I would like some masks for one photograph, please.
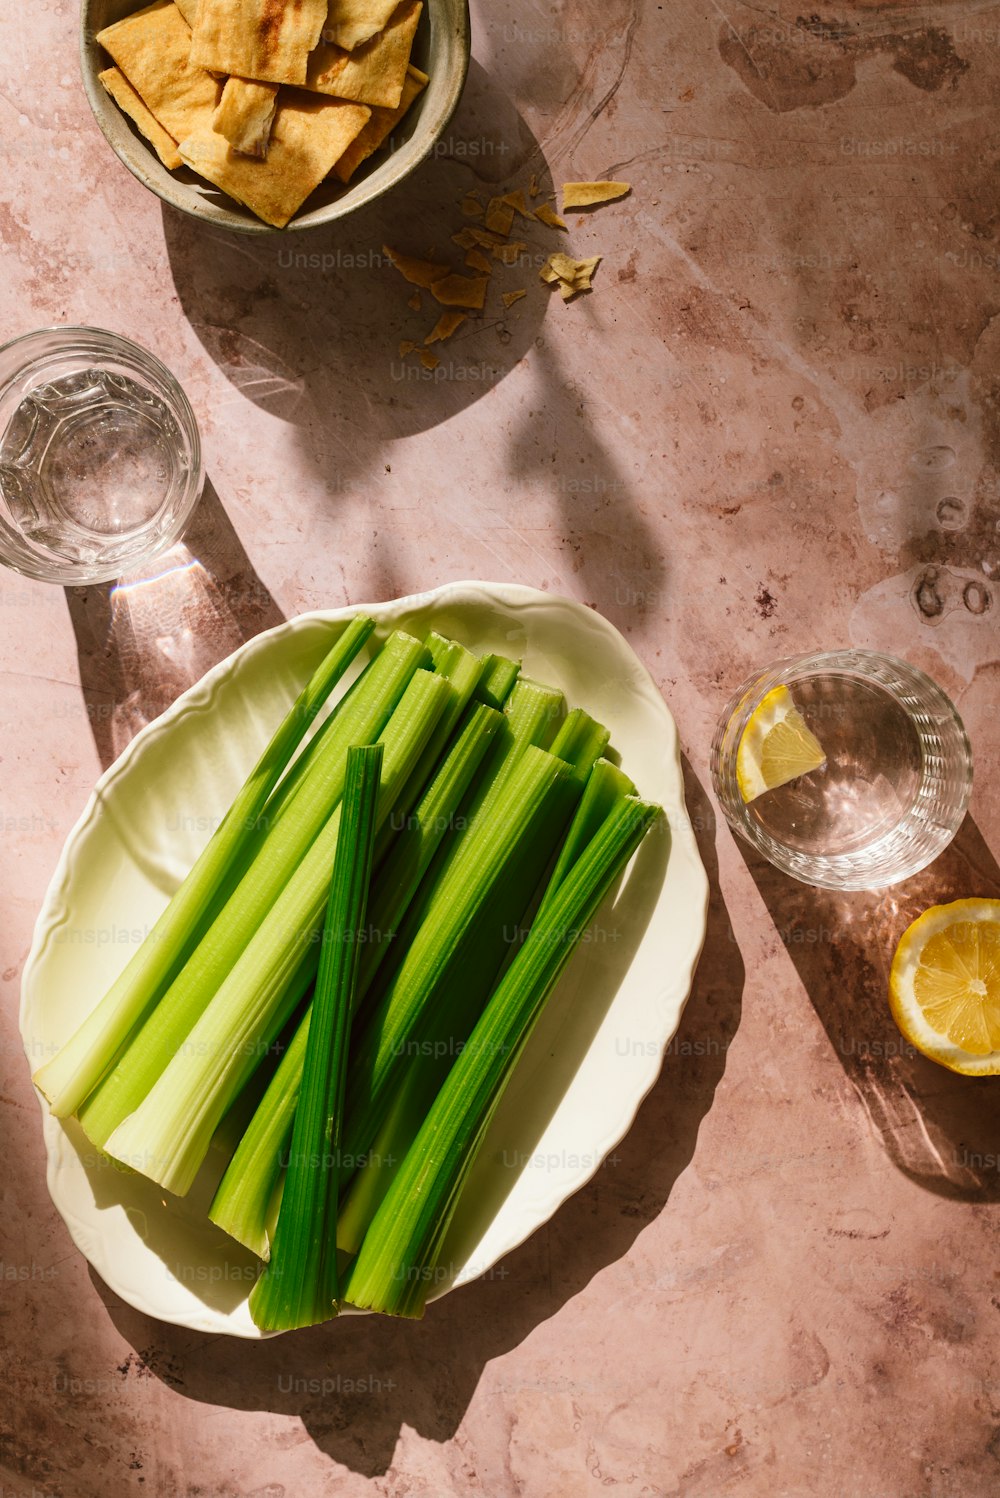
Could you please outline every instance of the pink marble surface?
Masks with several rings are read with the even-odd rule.
[[[475,7],[474,70],[442,153],[400,192],[336,232],[251,241],[211,234],[161,208],[120,168],[91,121],[77,75],[76,8],[59,1],[0,13],[0,303],[7,336],[47,323],[90,322],[134,336],[161,354],[186,386],[202,426],[212,487],[187,542],[210,580],[201,597],[139,627],[111,610],[106,588],[75,594],[1,575],[3,1072],[1,1494],[441,1498],[581,1498],[611,1488],[637,1495],[869,1498],[964,1498],[1000,1488],[998,1087],[954,1078],[902,1050],[883,1001],[887,961],[904,921],[933,899],[998,892],[1000,460],[996,93],[1000,64],[998,12],[982,4],[849,4],[801,22],[794,7],[695,7],[610,0]],[[595,1179],[491,1277],[434,1305],[421,1326],[356,1320],[254,1347],[168,1329],[127,1308],[89,1272],[46,1196],[40,1121],[15,1027],[19,978],[43,889],[96,775],[140,724],[238,640],[303,609],[385,597],[467,576],[519,580],[588,601],[620,625],[656,676],[676,715],[688,759],[691,807],[714,886],[708,944],[682,1028],[632,1131]],[[849,643],[896,650],[930,670],[953,695],[972,733],[978,774],[970,821],[940,865],[890,894],[836,898],[794,887],[734,845],[706,794],[708,739],[722,699],[752,665],[793,650]],[[544,180],[623,174],[635,184],[629,200],[571,225],[572,248],[604,255],[592,297],[552,305],[534,270],[557,236],[532,232],[520,304],[471,323],[442,351],[443,378],[401,378],[396,343],[431,326],[378,255],[383,239],[417,253],[446,244],[465,188],[521,185],[533,170]]]

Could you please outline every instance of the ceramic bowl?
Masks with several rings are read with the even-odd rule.
[[[413,63],[429,74],[430,81],[385,145],[359,168],[346,188],[332,179],[320,185],[289,223],[287,230],[309,229],[337,221],[374,200],[398,184],[434,151],[457,107],[467,75],[471,47],[468,0],[425,0],[412,54]],[[81,61],[84,86],[96,121],[113,151],[138,181],[172,206],[212,226],[253,234],[280,232],[185,167],[173,172],[164,167],[153,150],[105,91],[98,76],[112,61],[96,41],[97,32],[142,7],[133,0],[83,0],[81,15]]]

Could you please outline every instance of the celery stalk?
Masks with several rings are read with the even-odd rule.
[[[352,743],[370,742],[378,737],[427,652],[414,638],[398,633],[390,637],[327,734],[322,748],[282,817],[272,827],[250,869],[117,1063],[77,1112],[88,1137],[102,1149],[113,1132],[151,1090],[168,1056],[178,1052],[205,1006],[220,987],[305,856],[339,800],[344,782],[346,748]]]
[[[363,993],[387,950],[405,909],[443,837],[450,828],[467,789],[502,721],[499,712],[475,703],[468,709],[461,732],[401,831],[377,877],[370,900],[367,928],[372,940],[363,943],[358,995]],[[268,1206],[279,1169],[279,1156],[289,1134],[300,1080],[309,1020],[307,1013],[246,1132],[217,1191],[209,1216],[224,1230],[266,1259],[269,1251],[267,1228]],[[344,1168],[361,1163],[347,1160]]]
[[[252,840],[267,799],[323,704],[375,627],[372,619],[360,616],[347,625],[274,734],[221,823],[157,921],[148,939],[142,944],[105,996],[61,1050],[35,1074],[34,1081],[47,1098],[53,1115],[64,1118],[75,1111],[99,1081],[202,937],[216,894],[225,877]]]
[[[385,1115],[411,1046],[419,1043],[420,1027],[428,1023],[434,1008],[434,998],[448,974],[475,960],[475,939],[481,935],[476,916],[506,880],[511,882],[511,866],[527,842],[530,847],[538,829],[557,806],[567,817],[573,771],[565,762],[537,748],[527,748],[497,796],[477,820],[435,888],[422,921],[390,983],[374,1009],[352,1054],[344,1136],[346,1153],[356,1158],[366,1153]]]
[[[520,662],[513,661],[501,656],[490,654],[483,658],[481,674],[473,695],[475,699],[498,709],[503,707],[512,690],[520,671]]]
[[[583,795],[560,851],[538,914],[545,909],[546,902],[551,900],[569,869],[619,800],[637,794],[634,784],[622,770],[605,759],[598,759],[594,764],[585,786]]]
[[[291,1131],[298,1099],[311,1015],[311,1007],[303,1017],[266,1091],[238,1145],[213,1199],[209,1212],[210,1219],[234,1238],[266,1261],[271,1254],[268,1226],[269,1207],[282,1164],[281,1154]]]
[[[341,833],[337,845],[288,1166],[269,1262],[250,1293],[250,1311],[256,1325],[263,1330],[286,1330],[314,1324],[334,1315],[339,1292],[334,1226],[337,1200],[338,1161],[349,1028],[359,968],[359,937],[364,928],[373,857],[377,802],[383,747],[379,745],[348,749]]]
[[[452,698],[427,745],[392,821],[382,825],[376,842],[375,859],[377,867],[381,864],[393,839],[397,824],[404,820],[425,787],[452,738],[455,728],[463,714],[481,673],[481,659],[458,643],[431,632],[424,643],[435,671],[448,679],[453,689]]]
[[[352,1305],[399,1315],[421,1317],[438,1265],[438,1258],[463,1185],[518,1058],[547,997],[585,927],[659,812],[654,805],[629,797],[615,806],[562,882],[546,912],[542,914],[490,1000],[469,1041],[452,1068],[378,1210],[351,1271],[345,1295]]]
[[[150,1060],[150,1069],[157,1080],[133,1112],[118,1125],[105,1144],[106,1152],[180,1195],[189,1189],[217,1123],[232,1099],[241,1050],[254,1042],[266,1025],[305,952],[316,942],[329,890],[329,871],[339,835],[340,809],[338,805],[214,994],[203,1004],[180,1052],[170,1047]],[[381,737],[385,750],[378,813],[379,824],[389,816],[453,692],[445,678],[417,670]]]

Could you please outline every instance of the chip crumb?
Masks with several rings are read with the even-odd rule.
[[[520,241],[512,241],[505,244],[494,246],[492,252],[494,258],[506,265],[516,264],[520,254],[528,248],[526,242]]]
[[[445,311],[439,318],[435,326],[424,340],[425,346],[450,338],[461,324],[467,319],[467,313],[459,311]]]
[[[398,347],[400,358],[404,358],[411,353],[417,348],[417,344],[412,340],[401,340]]]
[[[430,288],[432,294],[438,302],[445,306],[478,309],[483,307],[489,278],[485,276],[477,277],[470,277],[455,273],[451,273],[434,282]]]
[[[408,307],[415,311],[420,312],[422,303],[420,295],[418,291],[415,291],[411,297],[409,298],[407,303]]]
[[[631,184],[623,181],[602,180],[598,181],[564,183],[562,187],[562,202],[563,210],[595,206],[621,198],[631,191]]]
[[[468,250],[476,246],[479,242],[474,229],[467,227],[457,232],[451,236],[451,241],[460,247]]]
[[[468,268],[477,270],[488,275],[492,273],[492,266],[490,261],[481,249],[473,247],[467,253],[465,257],[465,264]]]
[[[509,308],[520,299],[524,298],[527,294],[526,289],[518,289],[512,291],[503,293],[502,297],[505,307]]]
[[[513,224],[514,214],[514,209],[501,198],[497,197],[491,199],[487,208],[484,220],[486,227],[506,237],[510,232]]]
[[[540,189],[536,175],[532,174],[529,181],[528,194],[533,199],[539,195]]]
[[[579,292],[592,290],[591,278],[602,258],[598,256],[577,260],[560,252],[551,255],[539,272],[540,279],[551,285],[558,285],[563,300],[568,301]]]
[[[422,349],[420,353],[420,361],[424,368],[431,372],[437,368],[440,362],[439,358],[426,349]]]
[[[505,242],[506,236],[484,229],[469,226],[465,232],[471,236],[473,243],[486,249],[490,249]]]
[[[536,218],[550,227],[569,230],[566,222],[554,209],[550,204],[541,204],[535,208],[534,213]]]
[[[526,206],[523,190],[518,189],[502,196],[501,202],[509,207],[526,219],[534,219],[534,212]]]
[[[460,210],[464,217],[478,219],[482,219],[484,210],[482,204],[479,200],[473,193],[467,193],[460,202]]]
[[[433,282],[447,275],[449,270],[448,266],[404,255],[394,251],[383,244],[383,252],[389,259],[393,265],[408,282],[425,289],[430,289]]]

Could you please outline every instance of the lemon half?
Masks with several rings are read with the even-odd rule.
[[[1000,899],[974,898],[931,907],[908,927],[897,946],[890,974],[889,997],[891,1012],[902,1034],[928,1058],[954,1071],[969,1075],[1000,1075]]]
[[[747,722],[737,748],[736,771],[738,788],[745,804],[768,791],[821,767],[826,759],[823,748],[796,708],[787,686],[777,686],[765,694]]]

